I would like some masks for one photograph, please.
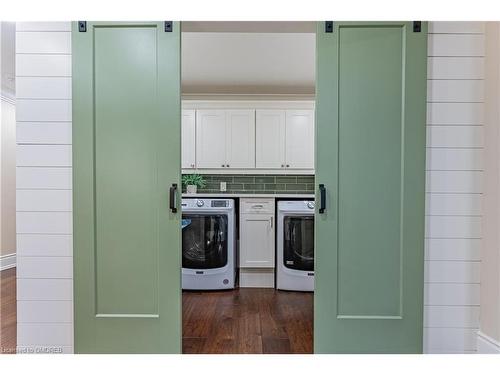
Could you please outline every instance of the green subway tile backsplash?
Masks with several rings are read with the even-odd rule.
[[[203,175],[207,183],[206,187],[202,189],[198,189],[198,193],[221,193],[220,188],[220,182],[226,182],[226,193],[247,194],[313,194],[315,189],[314,180],[314,175],[222,175]],[[185,192],[185,188],[183,185],[183,192]]]

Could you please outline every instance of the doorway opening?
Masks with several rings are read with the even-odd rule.
[[[181,78],[182,82],[182,164],[183,186],[182,213],[182,353],[313,353],[314,228],[314,141],[315,71],[315,22],[182,22]]]

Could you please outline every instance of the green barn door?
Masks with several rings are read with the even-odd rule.
[[[316,353],[418,353],[422,352],[423,310],[424,200],[425,160],[426,84],[427,25],[422,22],[420,31],[414,31],[413,22],[344,22],[334,23],[332,32],[325,32],[326,24],[321,22],[317,31],[317,141],[316,180],[324,189],[318,187],[317,198],[318,206],[324,193],[324,211],[319,209],[316,215],[316,266],[314,344]]]
[[[166,32],[164,22],[124,23],[86,22],[86,31],[79,31],[79,23],[74,23],[72,32],[73,62],[73,145],[74,249],[75,353],[177,353],[181,352],[180,213],[170,207],[180,204],[180,194],[170,187],[180,181],[180,24],[174,23],[172,32]]]

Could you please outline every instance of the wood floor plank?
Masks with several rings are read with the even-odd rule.
[[[17,314],[16,303],[16,268],[11,268],[0,272],[0,329],[0,354],[15,354],[16,350]]]
[[[204,338],[183,338],[182,343],[182,349],[183,353],[190,354],[203,354],[203,348],[205,344],[206,339]]]
[[[307,353],[313,353],[313,297],[312,293],[278,291],[273,289],[244,288],[228,291],[206,292],[183,292],[183,353],[217,353],[221,354],[238,353],[272,353],[276,354]]]
[[[266,337],[262,339],[263,345],[263,354],[289,354],[293,352],[291,348],[289,339],[283,339],[270,337]]]

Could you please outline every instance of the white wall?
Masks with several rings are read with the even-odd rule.
[[[15,196],[15,132],[16,128],[15,121],[15,93],[14,76],[15,58],[14,54],[15,34],[15,23],[11,22],[0,22],[0,59],[1,91],[0,156],[0,270],[15,267],[16,261]]]
[[[71,124],[71,26],[69,22],[45,23],[17,23],[16,39],[17,127],[17,238],[18,258],[17,281],[18,318],[17,344],[19,349],[47,346],[71,353],[73,349],[72,237]]]
[[[16,128],[15,117],[15,105],[13,100],[6,97],[2,96],[1,101],[1,117],[0,140],[0,269],[7,269],[15,266],[16,246],[15,207],[15,154],[16,150],[15,139],[15,132]]]
[[[484,75],[484,24],[480,22],[433,22],[430,26],[428,50],[428,79],[426,225],[424,351],[434,353],[453,353],[474,352],[476,348],[476,332],[479,326],[480,254],[482,231],[481,207],[482,201],[483,149],[484,142],[483,127]]]
[[[291,94],[314,95],[315,90],[315,33],[260,33],[210,32],[206,33],[194,32],[182,32],[182,94],[202,93],[217,94]]]
[[[483,129],[484,23],[431,23],[429,38],[428,158],[427,163],[425,313],[425,352],[475,352],[479,314],[479,278],[481,234],[481,214]],[[71,67],[69,23],[18,24],[17,78],[19,86],[18,127],[18,180],[17,184],[18,224],[18,251],[20,258],[18,270],[18,345],[61,345],[70,353],[73,343],[72,331],[71,162],[71,114],[70,85]]]
[[[483,231],[481,279],[481,300],[480,331],[478,335],[478,353],[500,353],[500,162],[500,29],[500,22],[488,22],[486,26],[485,87],[485,148],[484,152],[485,164],[484,180]]]

